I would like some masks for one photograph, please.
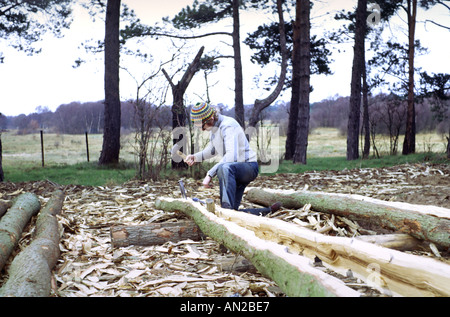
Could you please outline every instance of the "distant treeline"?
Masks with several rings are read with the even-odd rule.
[[[103,121],[104,105],[102,101],[84,103],[76,102],[61,105],[53,112],[44,107],[38,107],[35,113],[27,115],[0,117],[0,129],[15,129],[20,134],[34,133],[40,130],[56,133],[67,134],[82,134],[86,132],[94,134],[103,132]],[[406,102],[393,95],[380,94],[369,99],[369,109],[372,133],[380,134],[392,134],[393,130],[403,133],[406,119]],[[336,97],[311,104],[310,121],[310,129],[321,127],[330,127],[337,128],[344,134],[346,133],[349,107],[349,97]],[[427,98],[416,103],[416,129],[417,133],[424,131],[435,131],[439,133],[448,133],[448,122],[436,120],[432,104]],[[265,121],[280,124],[281,134],[285,133],[288,120],[289,102],[279,102],[265,110],[260,118]],[[121,108],[121,128],[126,132],[135,131],[140,118],[136,118],[136,104],[131,101],[124,101]],[[149,105],[144,105],[147,109],[146,113],[158,113],[151,116],[155,127],[170,127],[172,118],[170,106],[157,107]],[[219,104],[219,111],[225,115],[234,116],[234,110]],[[251,106],[246,106],[246,118],[251,110]]]

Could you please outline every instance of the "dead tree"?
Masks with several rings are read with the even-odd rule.
[[[200,59],[204,50],[203,45],[198,52],[192,63],[189,65],[182,78],[177,84],[174,84],[171,77],[167,73],[164,68],[162,71],[169,83],[172,89],[173,100],[172,111],[172,125],[173,131],[177,131],[175,129],[179,127],[185,127],[186,117],[186,109],[184,103],[184,95],[187,88],[190,82],[195,74],[199,69],[200,65]],[[172,169],[182,169],[187,168],[187,164],[184,161],[176,162],[172,159]],[[180,142],[183,138],[183,134],[178,135],[173,135],[173,143],[174,145]],[[183,152],[183,147],[181,147],[181,151]]]

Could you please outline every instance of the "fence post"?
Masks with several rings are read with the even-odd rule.
[[[85,134],[86,144],[87,158],[87,162],[91,161],[90,160],[89,155],[89,148],[88,137],[88,133],[86,130]]]
[[[46,166],[45,165],[44,156],[44,143],[43,134],[43,130],[40,130],[41,147],[41,151],[42,163],[42,167]]]

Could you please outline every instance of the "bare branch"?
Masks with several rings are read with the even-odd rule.
[[[215,32],[198,35],[186,36],[164,33],[153,32],[149,31],[142,34],[142,36],[162,36],[171,38],[184,39],[195,39],[200,38],[217,35],[223,35],[232,36],[232,33],[226,32]]]
[[[446,26],[443,25],[431,20],[425,20],[425,24],[427,22],[429,22],[445,29],[450,30],[450,27]]]
[[[172,80],[164,68],[162,68],[162,71],[168,81],[172,88],[173,89],[175,89],[175,85],[173,84]]]

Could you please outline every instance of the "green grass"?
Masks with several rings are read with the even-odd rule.
[[[120,155],[122,162],[117,169],[99,166],[97,162],[101,150],[102,140],[102,135],[89,135],[91,163],[87,163],[84,140],[84,136],[49,134],[45,135],[45,167],[41,167],[40,140],[38,134],[20,136],[11,131],[2,134],[3,152],[3,167],[6,181],[17,182],[48,180],[58,184],[65,185],[69,184],[90,186],[109,185],[118,185],[134,178],[136,174],[134,151],[132,147],[133,136],[129,135],[122,136],[121,141],[122,147]],[[309,138],[307,165],[294,164],[290,161],[282,161],[276,173],[300,173],[308,171],[335,170],[362,168],[375,168],[422,162],[443,163],[450,164],[449,160],[445,158],[445,143],[440,135],[434,134],[417,135],[417,154],[405,156],[401,155],[392,156],[388,155],[387,141],[380,137],[378,145],[382,157],[378,159],[347,161],[345,157],[346,149],[346,138],[340,135],[336,129],[322,128],[313,130]],[[199,179],[203,178],[211,163],[205,163],[194,170],[180,171],[165,170],[161,175],[161,179],[176,179],[195,176]],[[280,156],[284,151],[285,137],[280,137],[276,143],[279,147]]]
[[[34,167],[12,168],[4,167],[5,181],[16,182],[36,181],[43,180],[48,180],[61,185],[70,185],[68,184],[78,185],[97,186],[121,184],[133,178],[136,172],[134,168],[130,167],[126,167],[112,168],[99,166],[97,163],[79,163],[71,165],[57,165],[42,167]]]
[[[405,164],[421,163],[424,162],[450,164],[450,160],[446,159],[443,154],[431,153],[418,153],[405,156],[401,155],[390,156],[386,156],[379,158],[360,159],[352,161],[347,161],[345,157],[313,157],[307,159],[307,165],[297,164],[293,164],[292,161],[285,161],[281,163],[277,173],[301,173],[309,171],[336,170],[350,169],[367,168],[377,168],[393,166]]]
[[[134,178],[136,174],[134,167],[129,164],[123,164],[116,168],[104,167],[100,166],[96,163],[79,163],[71,165],[56,165],[44,167],[28,167],[24,166],[12,168],[5,167],[5,176],[6,180],[14,183],[30,181],[48,180],[61,185],[81,185],[92,186],[119,185]],[[309,171],[336,170],[366,168],[375,168],[392,166],[409,163],[417,163],[426,162],[450,164],[450,161],[443,155],[432,153],[420,153],[406,156],[399,155],[395,156],[386,156],[379,159],[371,158],[373,159],[348,161],[343,157],[314,157],[308,159],[307,165],[298,164],[294,164],[290,161],[285,161],[280,164],[277,173],[301,173]],[[164,172],[163,179],[176,179],[190,176],[189,171],[179,172],[168,170]]]

